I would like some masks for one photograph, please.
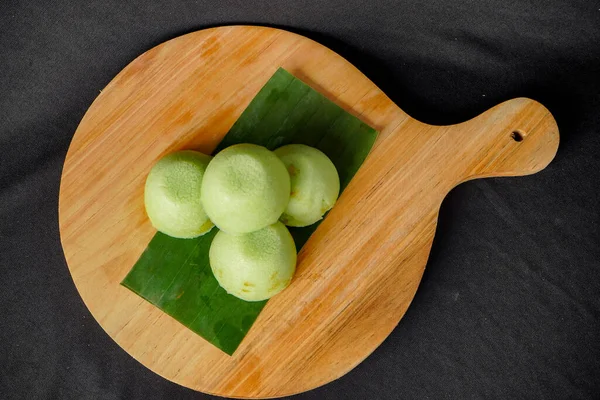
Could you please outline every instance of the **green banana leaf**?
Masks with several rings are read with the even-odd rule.
[[[159,232],[153,238],[144,252],[121,284],[148,301],[229,355],[233,354],[267,302],[246,302],[226,293],[218,284],[211,271],[208,256],[209,248],[217,228],[205,235],[194,239],[175,239]],[[237,143],[252,143],[262,145],[272,150],[286,144],[297,143],[316,147],[328,155],[338,170],[342,190],[346,187],[366,157],[375,141],[377,132],[283,69],[279,69],[258,93],[219,145],[216,151]],[[289,229],[299,251],[317,227],[317,223],[308,227]]]

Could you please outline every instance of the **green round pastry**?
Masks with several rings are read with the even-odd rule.
[[[320,150],[301,144],[292,144],[281,147],[273,152],[283,161],[289,173],[291,180],[291,190],[290,199],[286,208],[280,219],[286,225],[296,227],[302,227],[310,225],[321,219],[325,213],[333,207],[338,197],[340,189],[340,182],[336,168],[329,158]]]
[[[212,271],[220,285],[230,294],[247,301],[260,301],[270,298],[284,289],[290,284],[295,270],[297,257],[295,244],[291,235],[286,227],[279,221],[260,230],[251,233],[238,235],[229,234],[220,230],[213,239],[209,252],[209,258]]]
[[[169,154],[158,161],[152,168],[146,179],[144,197],[146,212],[153,226],[159,231],[173,237],[180,238],[193,238],[204,234],[209,231],[214,225],[209,219],[202,206],[200,197],[203,177],[207,166],[212,158],[197,151],[185,150]]]
[[[228,147],[217,154],[207,167],[203,181],[201,199],[207,214],[217,227],[226,232],[234,234],[249,233],[263,228],[276,222],[283,212],[289,200],[290,190],[290,178],[284,165],[276,155],[264,147],[252,144],[239,144]]]

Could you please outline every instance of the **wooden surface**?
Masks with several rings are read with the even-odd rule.
[[[504,102],[472,120],[454,126],[430,126],[414,120],[397,107],[375,85],[339,55],[304,37],[271,28],[237,26],[216,28],[188,34],[151,49],[129,64],[99,95],[77,129],[66,158],[60,188],[59,211],[61,239],[69,269],[85,303],[105,331],[132,356],[159,375],[192,389],[230,397],[275,397],[302,392],[330,382],[348,372],[372,352],[397,325],[412,300],[423,273],[435,231],[439,207],[446,193],[462,181],[480,177],[529,174],[541,170],[554,158],[559,140],[557,125],[547,109],[532,100],[521,98]],[[265,82],[281,66],[381,132],[373,150],[332,211],[300,253],[297,273],[290,288],[271,299],[234,356],[230,357],[119,284],[155,233],[143,209],[143,184],[152,163],[168,152],[188,148],[210,153]],[[510,137],[516,129],[524,139],[519,142]]]

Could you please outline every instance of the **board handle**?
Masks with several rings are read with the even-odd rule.
[[[480,161],[467,170],[461,181],[494,176],[518,176],[536,173],[546,167],[556,155],[559,143],[559,134],[556,122],[549,110],[538,102],[528,98],[517,98],[501,103],[469,121],[452,126],[452,131],[458,135],[470,135],[476,146]]]

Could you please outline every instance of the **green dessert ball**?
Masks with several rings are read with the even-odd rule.
[[[203,181],[201,200],[207,214],[217,227],[226,232],[234,234],[249,233],[263,228],[276,222],[283,212],[289,200],[290,190],[290,178],[284,165],[274,153],[261,146],[250,144],[238,144],[227,148],[218,153],[207,167]]]
[[[173,237],[180,238],[193,238],[204,234],[210,230],[214,225],[209,219],[203,208],[200,198],[203,177],[207,166],[212,158],[197,151],[185,150],[169,154],[158,161],[152,168],[146,180],[144,195],[146,212],[153,226],[159,231]]]
[[[287,228],[280,221],[252,233],[237,235],[229,234],[220,230],[213,239],[209,252],[210,265],[214,275],[222,288],[230,294],[247,301],[260,301],[270,298],[284,289],[290,284],[296,267],[296,248],[292,237]]]
[[[325,213],[333,207],[338,197],[340,189],[340,181],[336,168],[330,159],[320,150],[302,144],[292,144],[281,147],[273,152],[284,162],[291,179],[291,188],[290,199],[286,208],[280,219],[286,226],[301,227],[310,225],[321,219]]]

